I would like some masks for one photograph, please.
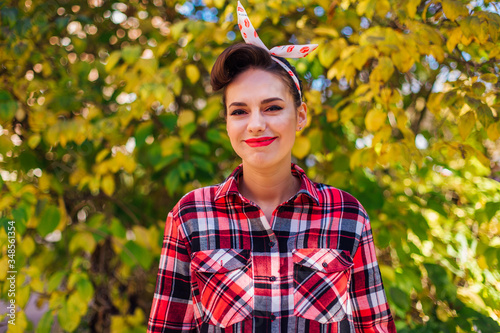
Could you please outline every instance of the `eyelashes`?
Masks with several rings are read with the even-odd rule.
[[[278,105],[273,105],[265,109],[265,111],[278,111],[283,110],[283,107],[282,107]],[[245,114],[248,112],[242,109],[236,109],[231,112],[230,115],[240,115]]]

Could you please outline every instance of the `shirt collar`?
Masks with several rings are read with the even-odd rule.
[[[238,182],[239,178],[242,174],[243,170],[242,164],[240,164],[226,179],[225,181],[218,185],[218,188],[215,194],[214,200],[216,201],[224,197],[227,197],[231,195],[241,195],[238,189]],[[303,169],[293,163],[291,165],[291,173],[295,176],[299,178],[301,182],[301,186],[296,196],[303,194],[311,198],[313,202],[319,205],[319,198],[317,190],[315,184],[308,178]]]

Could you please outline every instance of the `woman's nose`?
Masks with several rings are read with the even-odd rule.
[[[247,126],[249,132],[257,132],[264,131],[266,126],[265,120],[263,116],[260,111],[256,111],[252,112],[249,118],[249,122]]]

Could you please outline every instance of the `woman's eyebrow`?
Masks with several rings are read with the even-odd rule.
[[[261,104],[265,104],[275,101],[280,100],[278,101],[283,101],[284,103],[284,100],[278,97],[271,97],[273,98],[269,98],[261,101]]]
[[[277,97],[271,97],[273,98],[268,98],[261,101],[261,104],[266,104],[275,101],[285,101],[281,98]],[[236,106],[247,106],[247,104],[243,102],[234,102],[230,104],[229,107]]]
[[[229,107],[236,106],[247,106],[247,104],[242,102],[234,102],[230,104]]]

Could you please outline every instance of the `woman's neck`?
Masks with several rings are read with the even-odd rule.
[[[261,208],[268,207],[274,208],[287,200],[297,193],[300,187],[300,180],[292,175],[291,170],[291,161],[287,162],[286,167],[284,162],[281,166],[268,169],[256,168],[243,162],[243,174],[240,180],[239,189],[242,195],[258,204]]]

